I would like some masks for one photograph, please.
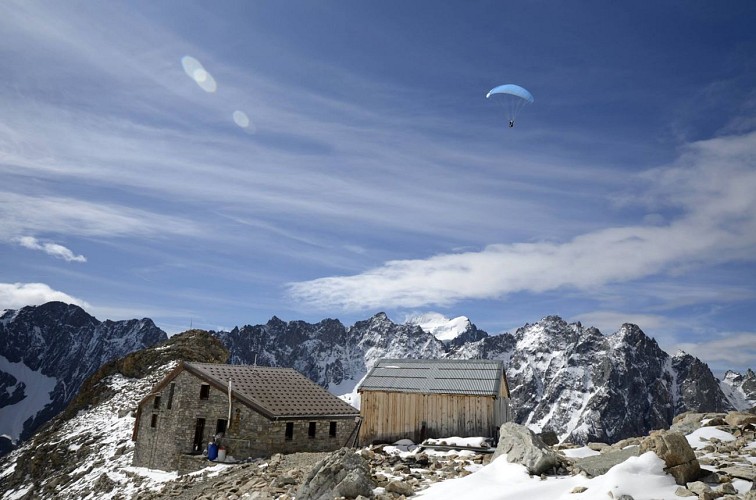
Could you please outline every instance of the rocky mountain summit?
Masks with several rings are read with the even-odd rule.
[[[15,441],[28,439],[40,426],[62,410],[77,394],[84,381],[103,364],[167,339],[167,335],[149,319],[121,321],[99,321],[79,307],[58,302],[51,302],[40,306],[30,306],[15,310],[5,310],[0,317],[0,383],[0,434],[7,436],[3,447],[9,447],[8,438]]]
[[[606,336],[593,327],[585,328],[579,323],[569,324],[557,316],[550,316],[534,324],[525,325],[514,333],[484,339],[464,346],[452,355],[456,357],[476,357],[505,360],[515,420],[537,430],[551,430],[556,432],[561,440],[581,443],[589,441],[613,442],[668,426],[676,414],[686,411],[725,411],[733,409],[708,367],[695,357],[681,352],[671,357],[635,325],[625,324],[614,334]]]

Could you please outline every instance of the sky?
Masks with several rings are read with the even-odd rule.
[[[170,335],[194,327],[217,330],[264,323],[274,315],[287,321],[338,318],[347,326],[383,311],[397,323],[424,311],[465,317],[490,334],[503,333],[553,314],[611,334],[626,322],[637,324],[671,354],[680,348],[705,360],[714,370],[756,368],[756,5],[752,1],[576,2],[312,2],[283,0],[274,2],[5,1],[0,11],[0,310],[60,300],[81,305],[100,320],[150,317]],[[513,128],[502,100],[484,97],[491,88],[508,82],[526,87],[536,99],[519,111]]]

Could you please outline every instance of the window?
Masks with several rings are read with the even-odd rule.
[[[330,422],[329,432],[329,436],[332,437],[336,437],[337,431],[337,422]]]
[[[216,435],[221,433],[225,433],[225,432],[227,428],[227,420],[223,419],[219,419],[217,420],[216,431]]]
[[[171,383],[170,386],[168,399],[166,408],[169,409],[173,408],[172,407],[172,403],[174,394],[175,387],[175,383]]]
[[[201,385],[200,394],[200,399],[203,400],[209,400],[210,388],[209,384],[203,384]]]
[[[309,422],[308,435],[309,438],[315,438],[316,434],[316,422]]]
[[[156,414],[152,414],[151,422],[151,426],[152,428],[156,428],[157,426],[158,415]]]
[[[154,409],[158,409],[160,408],[161,396],[157,395],[156,397],[155,395],[153,406]]]
[[[292,440],[293,438],[293,429],[294,425],[293,422],[288,422],[286,423],[285,434],[285,439],[288,440]]]

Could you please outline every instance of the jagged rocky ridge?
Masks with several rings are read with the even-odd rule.
[[[35,373],[37,380],[40,376],[48,377],[54,388],[48,395],[34,394],[34,381],[19,380],[10,373],[12,367],[0,358],[0,411],[24,400],[28,401],[36,396],[49,401],[40,408],[35,408],[32,414],[3,414],[9,423],[12,418],[24,424],[17,435],[10,436],[15,440],[27,440],[40,426],[56,415],[75,397],[85,380],[107,362],[167,339],[167,335],[149,319],[118,321],[99,321],[79,307],[58,302],[52,302],[37,306],[30,306],[15,310],[5,310],[0,317],[0,355],[11,364],[20,363]],[[6,437],[2,446],[7,451],[9,443]]]
[[[534,324],[527,324],[512,334],[490,336],[471,323],[461,335],[444,343],[418,326],[393,323],[385,314],[380,313],[349,328],[330,318],[314,325],[301,321],[285,322],[275,317],[266,324],[215,333],[231,352],[231,362],[293,367],[337,394],[355,384],[378,359],[383,357],[418,358],[500,359],[505,361],[516,422],[526,424],[537,430],[553,430],[564,440],[580,443],[591,441],[613,442],[669,426],[674,416],[685,411],[726,411],[734,409],[706,364],[684,352],[671,356],[635,325],[625,324],[613,335],[605,336],[595,328],[585,328],[579,323],[569,324],[557,316],[549,316]]]

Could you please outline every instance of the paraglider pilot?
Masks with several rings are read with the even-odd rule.
[[[514,127],[514,120],[509,120],[509,127],[512,128]]]

